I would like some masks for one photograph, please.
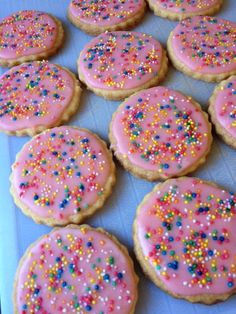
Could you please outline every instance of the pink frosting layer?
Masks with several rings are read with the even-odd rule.
[[[35,137],[24,146],[17,158],[13,168],[13,184],[14,190],[21,202],[35,214],[40,217],[49,218],[53,218],[58,221],[67,219],[70,216],[86,210],[96,202],[103,193],[105,185],[110,174],[110,161],[104,148],[95,136],[82,129],[77,129],[67,126],[62,126],[48,130]]]
[[[0,128],[7,131],[14,131],[43,125],[44,126],[50,126],[59,119],[65,109],[70,102],[74,91],[74,81],[71,75],[65,70],[55,64],[51,64],[45,61],[37,62],[26,63],[11,69],[0,77]]]
[[[33,55],[41,53],[50,49],[53,45],[57,37],[58,32],[56,23],[53,18],[49,15],[45,13],[39,11],[29,10],[21,11],[16,13],[1,20],[0,25],[0,58],[7,59],[11,59],[18,58],[24,56]]]
[[[236,199],[235,195],[195,178],[182,178],[168,181],[157,190],[151,193],[141,206],[137,218],[138,240],[143,253],[156,275],[164,284],[168,290],[179,295],[192,296],[202,294],[215,294],[230,293],[236,286],[236,248],[235,244],[236,238],[235,232],[236,218]]]
[[[232,22],[220,18],[204,16],[196,16],[182,21],[177,25],[172,34],[171,45],[176,57],[182,63],[190,69],[190,70],[205,74],[218,74],[236,70],[236,64],[235,60],[236,56],[236,46],[235,42],[236,30],[236,24]]]
[[[94,24],[101,26],[109,26],[121,23],[131,18],[140,11],[144,5],[144,0],[112,0],[114,1],[106,0],[100,0],[96,1],[86,0],[72,0],[69,7],[69,12],[76,18],[80,19],[83,23]]]
[[[161,9],[167,10],[170,11],[174,13],[178,13],[182,14],[193,13],[201,14],[201,12],[212,7],[213,7],[219,3],[219,0],[168,0],[151,0],[151,3],[156,6],[157,6]]]
[[[236,141],[236,76],[234,76],[225,82],[224,86],[222,86],[221,90],[218,91],[215,99],[214,108],[216,117],[218,121],[224,129],[226,129],[235,139]]]
[[[81,53],[79,67],[84,76],[87,83],[94,88],[115,90],[116,89],[131,89],[142,85],[157,76],[161,66],[162,60],[162,48],[159,42],[151,36],[146,34],[135,32],[110,32],[101,34],[84,47]]]
[[[50,314],[65,313],[94,313],[101,314],[116,313],[129,314],[135,300],[136,292],[136,284],[133,277],[133,272],[127,258],[120,249],[108,236],[94,229],[89,231],[86,227],[81,230],[68,228],[56,230],[40,239],[29,251],[20,269],[17,284],[17,309],[19,314],[36,313]]]
[[[117,144],[116,150],[121,154],[125,155],[133,164],[146,170],[158,171],[166,176],[176,175],[197,162],[205,153],[209,145],[209,127],[206,119],[201,110],[193,105],[189,98],[178,92],[165,87],[155,87],[140,92],[127,99],[118,109],[115,115],[112,125],[112,132]]]

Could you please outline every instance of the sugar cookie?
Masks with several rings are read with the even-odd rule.
[[[92,35],[97,35],[106,31],[126,30],[131,27],[135,26],[141,19],[144,15],[146,6],[144,0],[112,0],[114,1],[106,0],[99,0],[95,1],[85,0],[71,0],[68,10],[68,18],[75,26]]]
[[[0,77],[0,130],[7,133],[20,136],[25,135],[34,135],[54,126],[57,126],[67,121],[70,117],[77,109],[79,105],[81,90],[79,83],[74,74],[65,68],[55,64],[50,63],[46,61],[33,61],[12,68]]]
[[[236,56],[236,46],[235,42],[236,30],[236,24],[230,21],[220,18],[205,16],[197,16],[183,20],[179,23],[171,33],[168,39],[167,45],[169,57],[176,68],[186,74],[195,78],[209,82],[218,82],[236,73],[236,64],[235,60]]]
[[[56,53],[56,52],[63,42],[64,31],[61,22],[56,18],[47,13],[33,10],[26,10],[24,11],[19,11],[5,18],[0,21],[0,65],[3,66],[9,67],[20,64],[27,61],[40,60],[48,57]]]
[[[222,137],[225,142],[231,146],[236,149],[236,76],[233,76],[226,80],[227,81],[222,81],[215,89],[209,101],[210,105],[208,110],[210,115],[211,115],[211,119],[216,128],[216,132]]]
[[[68,126],[63,126],[47,130],[36,136],[24,146],[16,158],[16,160],[12,167],[11,182],[11,194],[13,195],[15,203],[21,208],[24,213],[32,218],[38,223],[43,223],[49,225],[64,225],[70,222],[77,223],[81,222],[84,218],[92,214],[103,205],[106,198],[111,194],[115,179],[115,167],[111,155],[103,141],[96,135],[85,129],[80,129]]]
[[[78,226],[74,225],[70,225],[64,228],[56,228],[48,234],[43,236],[28,248],[20,262],[15,279],[13,299],[14,305],[14,313],[51,313],[55,314],[64,313],[92,313],[103,314],[108,313],[121,314],[133,314],[137,298],[137,287],[138,279],[135,273],[132,261],[126,248],[113,236],[101,228],[97,229],[84,225]]]
[[[156,39],[149,35],[137,32],[124,32],[119,31],[110,33],[104,33],[93,39],[90,43],[85,46],[80,55],[78,62],[79,79],[83,82],[95,93],[107,99],[116,100],[123,99],[127,97],[141,89],[150,87],[156,85],[159,81],[163,79],[167,71],[167,57],[161,45]]]
[[[200,105],[195,102],[191,97],[186,96],[181,93],[168,88],[159,86],[139,92],[125,100],[118,108],[114,114],[110,126],[109,139],[110,137],[111,147],[114,151],[115,155],[127,170],[140,177],[151,181],[161,179],[179,176],[191,172],[204,162],[210,149],[212,140],[211,131],[211,126],[208,120],[207,114],[202,111]]]
[[[196,178],[185,177],[177,179],[172,179],[156,186],[152,192],[146,196],[138,208],[134,226],[134,239],[136,255],[144,271],[154,282],[157,286],[175,297],[187,299],[188,301],[209,304],[225,300],[236,292],[236,248],[235,244],[236,238],[235,232],[236,216],[236,196],[216,186],[212,183],[206,182]]]
[[[181,20],[191,16],[200,15],[213,15],[218,12],[224,0],[180,0],[182,1],[176,0],[147,0],[151,9],[154,11],[154,14],[159,16],[173,20]]]

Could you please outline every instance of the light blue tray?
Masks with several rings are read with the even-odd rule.
[[[0,291],[2,314],[9,314],[13,313],[11,294],[15,271],[19,260],[28,246],[41,235],[49,232],[51,228],[41,225],[37,225],[30,219],[24,216],[14,204],[9,192],[9,181],[10,167],[14,160],[16,154],[29,139],[28,137],[21,138],[9,137],[0,133],[0,251]],[[146,193],[150,192],[154,184],[136,178],[126,172],[117,164],[118,171],[117,176],[117,182],[113,193],[106,203],[103,209],[85,222],[96,226],[100,226],[115,234],[124,244],[128,246],[132,256],[132,225],[137,206]],[[50,12],[62,20],[66,31],[66,38],[64,46],[56,56],[50,59],[53,61],[67,67],[76,73],[76,60],[83,46],[92,38],[70,24],[66,17],[66,10],[70,0],[0,0],[0,18],[21,9],[35,9]],[[136,269],[140,277],[139,294],[140,298],[137,307],[136,314],[177,314],[181,313],[196,314],[236,314],[236,296],[232,297],[226,302],[211,306],[192,304],[185,301],[174,299],[154,286],[142,273],[136,262]],[[212,180],[232,191],[236,191],[236,152],[224,144],[215,135],[212,150],[205,165],[200,168],[194,175],[208,180]],[[103,139],[107,140],[108,127],[112,114],[117,107],[119,103],[105,100],[87,91],[84,91],[79,111],[70,122],[70,124],[88,128],[100,135]],[[205,107],[215,85],[194,80],[170,68],[168,75],[163,84],[184,92],[192,96]],[[143,22],[135,29],[156,36],[164,46],[170,32],[177,23],[154,16],[151,12],[147,12]],[[236,0],[226,0],[222,10],[218,15],[236,22]],[[0,69],[1,74],[5,69]]]

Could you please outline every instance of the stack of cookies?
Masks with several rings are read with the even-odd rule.
[[[174,297],[207,304],[223,301],[236,292],[236,253],[234,227],[236,220],[236,195],[221,188],[212,183],[193,177],[185,177],[206,162],[213,140],[211,125],[227,144],[236,149],[236,23],[211,16],[220,10],[223,0],[197,1],[147,0],[149,7],[159,17],[180,21],[169,35],[166,51],[158,39],[148,34],[129,30],[140,23],[148,6],[144,0],[119,0],[108,1],[72,0],[68,7],[67,18],[80,30],[96,37],[85,45],[77,59],[78,78],[69,70],[46,59],[57,52],[63,44],[64,33],[62,23],[50,14],[34,10],[18,11],[0,21],[0,66],[12,67],[0,77],[0,130],[8,135],[19,136],[27,135],[32,137],[21,149],[12,166],[10,191],[16,205],[37,223],[55,227],[50,233],[40,238],[28,248],[19,263],[14,282],[13,299],[15,313],[63,313],[134,314],[138,295],[138,279],[128,250],[112,235],[103,229],[80,223],[100,209],[115,188],[116,172],[113,154],[126,170],[137,177],[151,182],[162,181],[146,196],[138,207],[133,226],[134,251],[144,273],[160,288]],[[123,101],[113,113],[108,132],[109,145],[88,129],[65,125],[78,109],[83,87],[106,99]],[[198,80],[218,83],[209,101],[209,116],[202,108],[200,104],[188,95],[165,86],[160,86],[168,71],[168,57],[176,69]]]

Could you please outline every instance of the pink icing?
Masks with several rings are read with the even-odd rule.
[[[230,293],[236,286],[236,249],[235,245],[236,203],[236,198],[234,194],[220,189],[198,179],[197,178],[185,178],[170,180],[151,193],[141,206],[136,221],[139,245],[148,262],[157,276],[164,284],[167,289],[176,294],[189,296],[203,294],[215,294]]]
[[[69,7],[69,11],[74,17],[79,19],[83,22],[89,24],[93,24],[101,26],[108,26],[118,24],[123,22],[131,18],[136,14],[143,8],[144,4],[144,0],[112,0],[114,1],[102,0],[95,1],[87,0],[72,0]]]
[[[82,129],[77,129],[67,126],[62,126],[48,130],[35,137],[24,146],[17,158],[13,168],[13,187],[16,194],[23,204],[29,208],[32,214],[45,218],[53,218],[57,221],[68,219],[71,215],[75,215],[84,212],[94,204],[104,192],[104,187],[110,175],[111,169],[111,164],[107,153],[98,139],[87,131]]]
[[[163,10],[167,10],[176,13],[184,14],[191,13],[195,13],[200,14],[205,11],[205,10],[210,8],[213,7],[219,3],[219,0],[180,0],[182,1],[176,0],[149,0],[152,4],[158,7]]]
[[[48,50],[52,48],[56,40],[58,31],[57,26],[53,18],[49,15],[45,13],[39,11],[29,10],[21,11],[16,13],[1,20],[0,25],[0,58],[7,59],[12,59],[21,57],[26,56],[38,54]]]
[[[160,43],[150,35],[136,32],[127,32],[120,31],[116,32],[110,32],[101,34],[84,47],[81,53],[79,67],[84,76],[87,83],[94,88],[105,89],[130,89],[140,86],[157,76],[161,66],[162,60],[162,49]]]
[[[178,92],[165,87],[155,87],[140,92],[132,96],[120,105],[115,115],[112,125],[112,133],[117,143],[116,148],[117,152],[126,156],[135,165],[143,169],[157,171],[167,177],[172,175],[176,175],[197,162],[205,153],[209,145],[209,125],[201,110],[193,105],[189,98]]]
[[[25,257],[19,272],[17,286],[17,309],[19,314],[36,313],[50,314],[65,313],[90,313],[105,314],[112,313],[129,314],[134,304],[136,296],[136,284],[134,278],[134,273],[130,263],[127,258],[116,244],[106,235],[94,229],[90,230],[85,227],[79,229],[67,228],[56,230],[42,238],[35,244],[30,249]]]
[[[43,61],[41,62],[38,61],[34,62],[26,63],[11,69],[0,77],[0,128],[9,131],[14,131],[43,125],[44,126],[50,126],[59,119],[63,112],[70,102],[74,91],[74,81],[72,77],[67,71],[56,65]]]
[[[227,130],[230,134],[231,135],[236,138],[236,76],[233,76],[225,82],[224,86],[217,92],[214,104],[215,115],[216,115],[217,120],[223,128]]]
[[[171,45],[176,57],[182,63],[190,69],[190,70],[205,74],[218,74],[236,70],[236,64],[235,60],[236,56],[236,46],[235,42],[236,30],[236,24],[232,22],[220,18],[204,16],[196,16],[182,21],[177,25],[172,34]]]

